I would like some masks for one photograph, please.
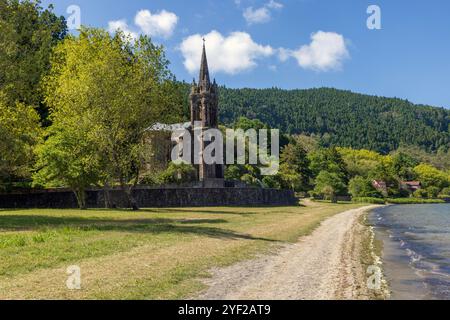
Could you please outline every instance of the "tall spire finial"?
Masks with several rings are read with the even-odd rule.
[[[203,38],[203,50],[202,54],[200,70],[199,79],[199,83],[208,87],[210,85],[210,81],[208,64],[207,59],[205,42],[206,42],[205,38]]]

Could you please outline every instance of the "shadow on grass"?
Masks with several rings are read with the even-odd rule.
[[[237,207],[230,206],[226,207],[231,209],[227,211],[223,210],[213,210],[209,208],[205,207],[177,208],[142,208],[137,211],[134,211],[128,208],[124,208],[106,209],[100,208],[96,209],[92,208],[87,210],[79,210],[80,214],[87,213],[91,211],[114,213],[120,214],[121,213],[137,213],[135,214],[144,213],[160,214],[181,213],[206,214],[237,215],[245,216],[261,214],[261,212],[253,212],[249,210],[254,209],[282,208],[288,208],[303,207],[298,205],[296,206],[254,206],[248,207],[236,206]],[[0,212],[8,212],[21,211],[25,212],[28,210],[52,210],[56,211],[61,210],[73,210],[75,211],[79,209],[53,209],[38,208],[34,209],[0,209]]]
[[[256,212],[251,212],[239,211],[242,210],[249,210],[250,208],[235,207],[233,211],[215,210],[200,208],[196,209],[186,208],[162,208],[148,209],[150,208],[144,209],[140,209],[139,212],[156,213],[184,213],[205,214],[212,214],[235,215],[242,215],[242,216],[259,214]]]
[[[226,224],[228,221],[221,219],[156,219],[116,220],[97,218],[67,217],[59,217],[32,215],[7,216],[0,216],[0,230],[7,231],[33,231],[57,229],[65,230],[66,228],[79,230],[81,231],[120,232],[150,234],[159,234],[163,233],[180,234],[190,234],[201,235],[216,238],[258,240],[276,242],[275,240],[263,238],[255,237],[245,234],[241,234],[227,229],[205,226],[205,224]]]

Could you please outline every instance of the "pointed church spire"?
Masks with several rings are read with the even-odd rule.
[[[202,54],[200,71],[199,78],[199,84],[208,87],[210,86],[210,80],[209,71],[206,53],[205,43],[205,39],[203,39],[203,50]]]

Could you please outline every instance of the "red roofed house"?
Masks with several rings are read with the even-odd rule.
[[[418,190],[422,189],[422,187],[421,182],[417,181],[403,181],[400,183],[400,187],[402,190],[406,190],[412,193],[413,193]]]
[[[372,185],[375,189],[383,194],[383,196],[387,196],[388,195],[388,191],[386,182],[382,180],[374,180],[372,183]]]

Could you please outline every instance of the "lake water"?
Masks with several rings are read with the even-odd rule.
[[[450,300],[450,204],[440,204],[436,205],[402,205],[385,207],[377,209],[370,215],[371,222],[375,227],[377,238],[383,241],[383,253],[384,271],[392,292],[392,299],[441,299]]]

